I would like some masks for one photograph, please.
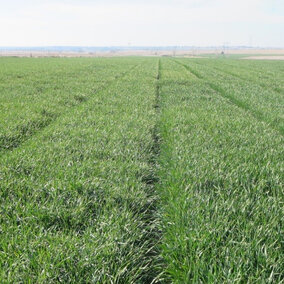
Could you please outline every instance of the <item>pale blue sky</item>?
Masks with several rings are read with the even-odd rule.
[[[161,45],[193,45],[198,46],[221,45],[225,42],[230,45],[246,45],[284,47],[284,0],[146,0],[142,1],[138,0],[47,0],[0,0],[0,46],[30,46],[63,45],[106,46],[130,45],[134,46]]]

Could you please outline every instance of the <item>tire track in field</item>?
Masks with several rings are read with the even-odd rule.
[[[16,133],[12,135],[6,134],[0,134],[0,154],[8,151],[12,151],[17,148],[21,146],[24,142],[28,140],[42,130],[50,125],[60,117],[67,112],[63,112],[60,114],[54,114],[46,112],[42,112],[42,116],[40,119],[29,121],[24,125],[20,125],[16,127]],[[115,76],[115,79],[110,80],[94,91],[94,93],[97,93],[107,89],[112,86],[113,83],[120,79],[124,78],[128,74],[132,72],[136,68],[141,65],[139,64],[134,66],[123,72],[122,72]],[[72,107],[67,110],[68,112],[85,103],[89,100],[90,95],[87,99],[82,99],[78,98],[78,104]]]
[[[210,82],[206,81],[206,78],[205,78],[195,70],[186,65],[176,61],[177,60],[172,60],[177,64],[179,64],[183,66],[183,67],[197,78],[203,81],[208,86],[213,90],[220,96],[226,99],[227,103],[228,101],[230,102],[241,109],[245,111],[250,113],[254,118],[261,122],[263,122],[270,128],[278,132],[279,134],[284,135],[284,128],[277,125],[277,120],[275,123],[266,118],[265,114],[260,111],[254,109],[248,104],[243,101],[238,99],[233,95],[226,92],[222,87],[217,84]]]
[[[145,228],[146,233],[147,231],[147,236],[145,236],[145,241],[148,245],[148,250],[145,256],[149,261],[150,271],[145,272],[141,277],[142,283],[159,283],[161,274],[161,261],[158,247],[161,239],[161,232],[158,225],[159,221],[158,214],[159,202],[158,195],[156,191],[156,187],[159,182],[159,177],[157,172],[158,166],[158,158],[160,154],[160,136],[158,123],[160,110],[160,89],[161,67],[161,59],[159,59],[157,65],[157,70],[155,92],[155,99],[153,107],[155,111],[156,117],[156,121],[154,126],[152,129],[152,139],[151,156],[148,162],[150,166],[151,170],[150,175],[146,177],[143,181],[147,187],[147,198],[152,201],[149,206],[147,216],[144,220]]]

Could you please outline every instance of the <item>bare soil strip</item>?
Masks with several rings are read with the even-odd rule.
[[[251,56],[242,58],[240,59],[251,60],[284,60],[284,54],[282,57],[281,55],[277,56],[272,55],[268,55],[266,56]]]

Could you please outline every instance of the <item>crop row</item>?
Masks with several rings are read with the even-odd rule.
[[[1,106],[0,159],[0,282],[21,283],[214,283],[283,283],[283,156],[283,99],[281,95],[281,79],[275,90],[269,91],[272,73],[281,73],[281,64],[240,62],[233,60],[150,58],[134,58],[97,59],[1,59],[0,76]],[[259,65],[262,83],[258,85],[257,69]],[[252,68],[245,78],[245,68],[251,64]]]
[[[24,141],[36,132],[48,125],[67,110],[86,101],[98,91],[116,79],[137,64],[142,60],[121,60],[117,59],[113,61],[106,59],[93,60],[79,59],[66,60],[44,59],[21,59],[20,61],[16,59],[1,59],[0,86],[1,101],[0,106],[1,111],[0,118],[0,150],[11,149],[18,147]]]
[[[231,103],[210,86],[210,75],[202,80],[193,74],[195,70],[202,71],[193,64],[187,63],[194,71],[189,74],[187,83],[184,82],[184,67],[178,64],[181,80],[169,83],[172,67],[174,76],[178,78],[176,67],[174,61],[163,61],[160,92],[163,99],[161,106],[160,130],[161,134],[160,173],[160,182],[158,192],[161,196],[162,234],[161,253],[167,265],[166,269],[169,282],[180,283],[250,283],[271,282],[278,283],[283,280],[283,223],[283,136],[255,118],[248,112]],[[239,94],[235,86],[231,84],[235,94]],[[209,70],[204,67],[202,76]],[[224,81],[228,86],[231,82]]]
[[[151,181],[154,174],[151,162],[153,155],[153,134],[155,122],[155,113],[157,61],[144,60],[142,65],[139,59],[140,66],[123,78],[116,81],[106,89],[91,97],[87,103],[74,108],[11,152],[4,153],[1,158],[0,178],[1,220],[0,256],[1,270],[0,278],[10,283],[23,282],[93,282],[126,283],[135,282],[138,278],[143,282],[152,277],[153,243],[156,225],[151,213],[156,199]]]
[[[206,64],[197,64],[190,62],[190,66],[186,65],[189,61],[185,62],[175,61],[182,63],[188,71],[196,75],[200,79],[202,79],[221,95],[229,100],[234,104],[246,110],[254,115],[254,117],[264,122],[284,135],[284,124],[283,113],[284,97],[279,93],[260,86],[256,77],[254,84],[250,81],[243,80],[230,74],[223,72],[219,72]]]
[[[261,61],[232,60],[207,60],[205,59],[201,61],[199,60],[193,60],[194,63],[201,64],[217,69],[220,72],[225,72],[237,77],[240,79],[249,81],[250,83],[259,85],[273,92],[283,93],[284,89],[283,85],[284,81],[282,74],[283,70],[282,64],[276,61],[270,62],[269,63]]]

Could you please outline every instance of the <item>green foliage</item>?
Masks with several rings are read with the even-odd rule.
[[[160,168],[160,183],[158,191],[163,199],[161,203],[162,229],[161,253],[166,264],[169,283],[283,283],[283,156],[283,136],[268,123],[270,117],[276,118],[280,110],[273,111],[267,105],[273,106],[277,97],[279,101],[284,101],[278,93],[265,97],[263,88],[258,94],[254,93],[254,85],[249,82],[220,74],[200,60],[200,66],[188,60],[179,60],[181,64],[163,60],[160,94],[163,101],[161,108],[161,153],[159,158]],[[255,100],[255,106],[261,106],[261,101],[265,105],[257,111],[263,111],[260,117],[255,118],[255,112],[247,102],[251,93]],[[170,72],[163,72],[180,66],[181,80],[168,83],[171,76]],[[183,72],[188,71],[188,82],[184,85]],[[186,64],[187,68],[181,65]]]
[[[119,74],[127,69],[125,76],[108,84],[106,88],[89,96],[87,101],[83,101],[78,105],[64,109],[58,118],[40,131],[29,133],[29,138],[17,147],[2,154],[0,171],[1,225],[0,251],[1,279],[11,283],[26,281],[31,283],[50,282],[94,283],[99,282],[118,283],[143,282],[150,278],[154,279],[152,264],[154,260],[148,256],[154,255],[156,219],[152,217],[152,209],[157,198],[151,185],[144,181],[152,175],[152,151],[153,145],[152,134],[155,124],[155,112],[153,105],[155,101],[156,61],[141,59],[112,60],[112,72]],[[96,79],[96,60],[89,83],[92,90],[97,84],[91,85]],[[105,72],[109,63],[105,58],[106,65],[101,72]]]
[[[278,62],[259,62],[228,59],[127,58],[26,59],[0,58],[0,282],[6,283],[197,283],[283,283],[283,242],[283,156],[283,64]]]

